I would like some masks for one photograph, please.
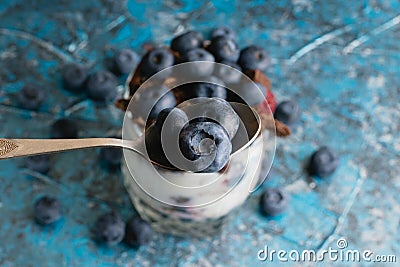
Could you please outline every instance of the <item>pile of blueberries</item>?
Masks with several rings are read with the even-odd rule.
[[[201,33],[194,31],[189,31],[173,38],[169,47],[153,47],[142,57],[136,69],[130,87],[132,96],[144,81],[153,76],[160,80],[167,78],[174,75],[173,71],[170,67],[177,64],[189,62],[197,62],[197,64],[191,64],[179,69],[184,73],[179,74],[190,78],[194,81],[199,78],[206,78],[208,82],[192,82],[177,86],[170,92],[160,95],[165,86],[161,83],[144,91],[141,96],[142,105],[152,104],[154,108],[148,117],[153,120],[162,109],[172,107],[189,99],[201,97],[217,97],[228,101],[238,102],[238,95],[244,97],[246,104],[255,105],[263,101],[259,96],[264,97],[266,90],[261,84],[257,84],[259,90],[254,89],[254,83],[247,79],[242,79],[241,72],[253,70],[265,71],[270,64],[270,59],[266,51],[261,47],[253,45],[240,49],[235,40],[237,35],[228,27],[219,27],[211,31],[210,40],[206,40]],[[154,98],[161,98],[157,103],[153,104]],[[213,64],[215,62],[220,63],[226,66]],[[226,90],[226,88],[233,88],[236,90]]]
[[[270,59],[266,51],[261,47],[253,45],[240,49],[235,40],[236,36],[232,29],[225,27],[220,27],[211,31],[210,40],[205,40],[201,33],[194,31],[189,31],[173,38],[169,47],[153,47],[142,57],[136,69],[132,79],[137,84],[131,84],[131,96],[139,99],[133,108],[135,112],[147,120],[147,127],[145,135],[146,148],[150,158],[163,166],[178,167],[171,163],[164,153],[166,144],[161,144],[161,130],[167,117],[172,118],[166,125],[168,140],[175,140],[178,135],[180,151],[176,151],[175,155],[182,155],[191,162],[178,168],[198,172],[218,172],[227,164],[232,148],[231,141],[235,135],[239,125],[239,118],[227,101],[237,102],[239,97],[244,95],[246,104],[255,105],[262,103],[265,99],[266,89],[260,84],[256,85],[248,79],[243,79],[240,71],[257,70],[264,71],[270,65]],[[184,73],[178,73],[195,80],[205,77],[208,82],[192,82],[180,85],[169,91],[163,83],[165,79],[174,75],[173,70],[167,67],[186,62],[198,62],[179,69]],[[206,97],[210,100],[196,106],[198,110],[195,111],[194,105],[189,104],[185,101]],[[139,95],[134,95],[141,84],[152,77],[158,81],[139,90]],[[220,65],[210,64],[216,62],[230,66],[225,68]],[[152,107],[149,115],[144,114],[148,107]],[[235,94],[226,88],[236,87]],[[212,140],[212,144],[204,145],[206,140]],[[209,161],[211,155],[214,160]]]
[[[156,93],[158,88],[153,86],[141,98],[143,106],[152,101],[154,97],[161,97],[152,110],[148,119],[155,119],[155,123],[148,127],[146,133],[146,145],[150,158],[164,165],[170,164],[161,149],[160,138],[160,132],[167,116],[172,114],[171,129],[171,134],[177,132],[177,129],[184,129],[179,134],[179,143],[181,151],[186,158],[194,160],[199,158],[199,144],[203,137],[210,136],[220,144],[216,148],[217,152],[222,151],[229,154],[231,147],[227,141],[233,137],[226,130],[229,125],[217,124],[212,120],[203,119],[188,123],[187,114],[176,107],[177,104],[193,98],[208,97],[213,104],[203,109],[210,109],[212,113],[219,113],[231,119],[225,111],[220,110],[215,99],[233,101],[238,101],[220,84],[233,85],[240,95],[246,97],[246,103],[251,105],[258,104],[257,102],[251,103],[251,99],[260,100],[252,96],[253,86],[242,82],[237,72],[231,71],[227,68],[216,69],[210,64],[188,66],[186,75],[196,77],[208,77],[210,83],[201,82],[185,84],[162,96]],[[142,82],[160,71],[164,70],[163,79],[172,74],[164,69],[176,64],[197,61],[217,62],[227,65],[240,71],[255,70],[265,71],[270,63],[270,58],[264,49],[256,45],[252,45],[240,50],[235,40],[236,36],[233,30],[227,27],[220,27],[211,31],[210,41],[206,41],[199,32],[191,31],[182,34],[172,39],[170,47],[156,47],[147,52],[142,58],[135,72],[140,77],[139,81]],[[310,175],[325,177],[333,173],[338,165],[338,157],[329,147],[322,147],[311,156],[308,171]],[[282,190],[278,188],[269,188],[261,195],[260,206],[263,213],[273,216],[279,214],[286,208],[288,201],[288,195]],[[278,104],[274,112],[274,118],[288,125],[296,124],[300,116],[300,110],[298,104],[291,100],[286,100]],[[226,162],[227,154],[217,153],[216,161],[202,172],[214,172],[220,170]],[[131,87],[131,95],[137,89]],[[263,85],[257,84],[264,93]],[[226,131],[220,131],[221,125]],[[185,112],[185,106],[181,107]]]
[[[65,67],[62,74],[64,87],[72,92],[83,92],[94,101],[102,103],[112,102],[115,98],[118,81],[115,74],[127,74],[135,71],[143,81],[160,71],[177,63],[196,61],[204,61],[219,62],[241,71],[257,69],[263,71],[270,65],[270,59],[265,50],[258,46],[252,45],[240,50],[235,40],[235,32],[226,27],[219,27],[212,30],[209,43],[205,46],[205,41],[202,35],[195,31],[189,31],[174,38],[169,48],[158,47],[150,49],[141,59],[132,49],[123,49],[117,52],[114,59],[115,70],[112,72],[104,70],[89,74],[88,69],[78,64],[70,64]],[[201,142],[205,137],[213,139],[217,145],[212,148],[215,153],[215,159],[207,168],[199,170],[205,172],[214,172],[220,170],[226,163],[232,149],[231,140],[237,131],[238,117],[226,100],[230,101],[230,95],[223,87],[210,83],[196,83],[190,85],[190,90],[185,86],[180,87],[166,95],[154,106],[149,117],[151,121],[146,130],[146,146],[150,157],[167,166],[169,163],[164,154],[160,152],[161,129],[167,118],[171,119],[166,135],[179,135],[179,144],[183,155],[188,159],[197,160],[204,152]],[[135,246],[146,244],[153,234],[149,225],[138,217],[133,217],[125,224],[118,213],[111,211],[99,217],[95,225],[94,232],[97,240],[113,245],[125,239],[128,244]],[[339,160],[336,154],[328,147],[322,147],[312,154],[307,169],[310,175],[326,177],[332,174],[338,166]],[[53,224],[62,217],[62,208],[60,202],[54,197],[44,196],[34,204],[34,213],[37,223],[44,225]],[[276,216],[285,210],[289,201],[289,195],[280,188],[267,188],[262,194],[260,200],[260,209],[265,215]],[[46,98],[42,91],[33,85],[27,85],[20,91],[18,99],[22,107],[33,110],[37,110]],[[285,124],[294,125],[299,118],[300,111],[296,102],[289,100],[279,103],[274,112],[274,117]],[[52,138],[78,138],[78,127],[73,120],[65,118],[56,121],[52,126]],[[188,69],[188,75],[194,74],[202,76],[216,76],[209,79],[220,79],[219,84],[230,84],[238,82],[237,72],[224,71],[220,73],[205,66],[201,68]],[[176,107],[178,103],[197,97],[207,97],[208,117],[216,115],[217,119],[190,119],[193,114],[190,105]],[[35,172],[45,173],[49,171],[49,155],[41,155],[27,158],[26,166]],[[122,154],[121,149],[110,148],[101,150],[101,158],[112,166],[118,167]],[[246,85],[242,93],[246,95]],[[152,97],[157,96],[157,92],[153,92]]]
[[[232,140],[239,128],[239,117],[228,102],[219,98],[205,98],[195,101],[189,101],[180,107],[168,108],[162,110],[158,115],[154,123],[147,128],[145,134],[145,141],[148,154],[152,160],[165,166],[175,167],[196,172],[203,172],[210,173],[220,171],[227,163],[232,150]],[[168,151],[171,158],[172,154],[175,161],[173,165],[163,151]],[[179,161],[179,156],[181,152],[183,157],[190,161]],[[161,142],[164,137],[169,142]],[[179,146],[173,144],[178,139]]]

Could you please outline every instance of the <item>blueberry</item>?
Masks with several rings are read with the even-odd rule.
[[[140,64],[139,65],[139,71],[140,75],[146,79],[163,70],[173,65],[174,63],[174,57],[168,49],[164,48],[156,48],[151,50],[144,55]],[[171,73],[171,70],[165,70],[163,73],[158,75],[157,78],[164,79],[168,77]]]
[[[194,92],[193,94],[192,87],[195,84],[193,83],[185,83],[187,84],[183,84],[179,85],[172,89],[172,91],[177,101],[177,103],[181,103],[189,99],[193,98]]]
[[[48,172],[50,167],[49,160],[49,155],[45,154],[41,155],[38,155],[27,157],[25,163],[26,167],[31,170],[44,174]]]
[[[115,97],[116,93],[116,88],[118,84],[117,78],[111,72],[102,70],[90,75],[87,82],[87,91],[90,98],[96,101],[106,101],[111,100]]]
[[[229,84],[234,83],[238,83],[240,80],[242,76],[241,70],[240,66],[233,62],[227,61],[221,61],[220,63],[224,65],[217,64],[214,69],[215,76],[222,80],[224,82]]]
[[[94,227],[95,234],[98,240],[104,242],[108,245],[113,245],[117,244],[123,240],[125,232],[125,223],[117,212],[112,211],[102,215],[98,218],[95,224],[95,229]]]
[[[204,49],[200,48],[196,48],[196,49],[191,50],[186,53],[183,58],[185,62],[202,61],[208,61],[206,62],[199,62],[193,63],[187,66],[188,70],[187,68],[188,75],[196,77],[202,77],[211,75],[214,69],[214,64],[215,60],[213,55]]]
[[[147,245],[155,234],[153,230],[149,224],[140,218],[135,216],[136,217],[133,217],[127,222],[125,230],[125,240],[128,245],[135,247],[144,246],[142,245]]]
[[[267,188],[262,194],[260,200],[260,207],[262,212],[267,215],[274,216],[275,216],[283,212],[287,207],[289,202],[289,198],[288,194],[284,191],[278,188]]]
[[[117,166],[120,164],[123,152],[122,153],[122,149],[114,147],[109,147],[105,148],[102,148],[100,152],[100,157],[105,161],[112,166]]]
[[[216,172],[220,170],[226,165],[229,160],[229,157],[232,150],[232,145],[230,141],[229,136],[223,127],[214,122],[198,121],[187,124],[181,132],[179,136],[179,144],[182,154],[189,160],[193,162],[188,169],[195,172],[206,172],[204,173]]]
[[[240,55],[238,62],[240,66],[241,66],[243,70],[255,70],[257,69],[263,71],[267,69],[267,68],[270,64],[270,59],[266,51],[262,48],[258,46],[252,45],[241,50]]]
[[[274,113],[274,117],[280,121],[286,124],[290,125],[295,123],[299,119],[299,115],[300,113],[298,104],[296,102],[289,100],[287,100],[280,103],[279,104],[276,109]]]
[[[182,159],[175,156],[180,154],[178,142],[179,133],[188,122],[187,115],[181,109],[177,108],[168,108],[161,111],[158,115],[154,125],[154,130],[149,127],[146,131],[146,146],[149,155],[152,160],[167,166],[171,166],[171,164],[165,155],[167,151],[168,159],[172,159],[173,156],[172,164],[176,165],[177,168],[181,168],[180,161],[176,161]]]
[[[219,98],[199,98],[197,99],[193,99],[185,102],[180,105],[181,109],[186,113],[190,121],[196,118],[203,118],[219,123],[227,132],[231,140],[234,137],[239,127],[239,123],[240,121],[239,117],[229,103]]]
[[[196,97],[217,97],[222,99],[226,99],[226,89],[223,82],[214,76],[211,76],[208,80],[210,81],[208,82],[202,82],[194,83],[192,89],[193,94],[193,98]]]
[[[128,74],[132,72],[135,68],[137,65],[139,61],[139,57],[133,50],[129,49],[122,49],[117,52],[114,57],[115,64],[119,72],[123,74]]]
[[[166,108],[161,111],[158,115],[156,120],[155,125],[161,133],[162,129],[172,133],[180,131],[183,127],[188,121],[188,118],[185,112],[178,108]],[[166,121],[166,127],[163,126]]]
[[[212,38],[210,45],[208,46],[208,50],[213,54],[217,62],[226,61],[230,61],[235,62],[238,60],[240,52],[239,48],[235,41],[229,38],[227,38],[223,36],[219,36],[213,39]]]
[[[213,39],[216,37],[223,36],[223,37],[235,40],[236,38],[235,32],[230,28],[226,26],[219,26],[221,27],[214,28],[211,32],[211,39]]]
[[[339,164],[339,158],[329,147],[323,146],[316,151],[312,154],[309,164],[308,170],[311,176],[312,175],[316,175],[320,177],[326,177],[330,175],[335,171]]]
[[[146,128],[145,133],[145,141],[146,151],[148,155],[151,160],[164,166],[168,166],[173,167],[166,157],[161,142],[160,130],[154,125],[156,124],[153,124]]]
[[[38,85],[29,84],[24,86],[21,90],[18,95],[19,102],[22,107],[28,109],[34,110],[38,109],[43,102],[44,102],[45,96],[43,89],[38,86]]]
[[[262,103],[265,99],[266,90],[264,86],[261,84],[245,79],[239,83],[235,84],[232,88],[233,88],[233,92],[237,94],[247,105],[256,105]]]
[[[215,97],[220,98],[225,100],[227,96],[227,91],[225,87],[223,82],[215,76],[212,76],[207,79],[210,82],[198,82],[188,83],[174,88],[174,93],[181,103],[182,102],[191,99],[202,97],[202,98],[207,97]]]
[[[88,72],[86,68],[83,66],[79,64],[69,64],[64,67],[62,71],[62,75],[64,86],[67,89],[73,91],[77,91],[83,89],[83,88],[88,76]]]
[[[45,225],[53,223],[57,221],[61,218],[62,214],[61,205],[59,201],[55,198],[48,196],[44,196],[36,201],[34,205],[34,216],[36,220],[39,224]]]
[[[69,138],[77,138],[78,136],[78,128],[76,124],[73,120],[69,119],[60,119],[53,123],[51,130],[51,134],[52,138],[58,139]]]
[[[174,95],[165,85],[159,84],[153,84],[146,87],[142,87],[140,91],[135,94],[135,97],[138,97],[137,104],[134,108],[134,113],[140,115],[143,119],[147,118],[147,114],[149,119],[153,119],[157,117],[159,112],[165,108],[174,107],[176,104],[176,100]],[[145,113],[150,109],[151,109],[149,114]]]
[[[175,37],[171,42],[171,48],[172,50],[177,52],[182,55],[186,53],[186,52],[195,48],[199,48],[202,47],[204,38],[203,37],[199,32],[193,31],[189,31],[187,32]]]
[[[214,62],[215,60],[213,55],[204,49],[202,48],[195,48],[185,53],[183,57],[186,62],[197,61],[209,61]]]

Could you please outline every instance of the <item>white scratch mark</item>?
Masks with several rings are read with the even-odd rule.
[[[48,184],[54,185],[65,191],[68,191],[68,187],[64,184],[60,182],[58,182],[52,178],[48,176],[38,172],[30,170],[31,169],[23,169],[22,172],[23,173],[31,176],[35,178]]]
[[[376,76],[370,76],[367,81],[367,84],[368,88],[375,89],[381,88],[384,87],[386,80],[384,76],[380,74]]]
[[[80,42],[76,47],[75,51],[72,53],[77,54],[77,52],[83,49],[87,46],[89,42],[86,40],[84,40]]]
[[[301,179],[296,179],[294,182],[286,186],[285,187],[286,191],[291,193],[306,192],[310,192],[311,190],[310,185],[305,181]]]
[[[393,18],[385,23],[377,27],[370,32],[361,36],[358,38],[352,41],[346,46],[344,48],[342,53],[347,54],[351,52],[358,47],[369,40],[371,36],[373,36],[377,35],[394,27],[400,23],[400,15],[397,15],[397,16]]]
[[[118,26],[124,22],[125,22],[126,18],[124,15],[122,15],[118,17],[112,21],[108,24],[106,25],[105,30],[106,32],[110,31]]]
[[[88,100],[80,100],[80,101],[75,103],[69,107],[65,109],[64,114],[65,116],[69,116],[74,113],[78,111],[82,110],[86,107],[87,101]]]
[[[68,62],[74,61],[74,58],[72,57],[61,49],[57,47],[51,43],[41,39],[29,33],[23,31],[17,30],[12,29],[0,28],[0,34],[3,35],[7,36],[11,36],[31,41],[36,44],[40,47],[52,53],[61,59]]]
[[[349,200],[347,201],[345,206],[341,214],[337,220],[337,223],[334,229],[330,235],[326,238],[319,248],[317,254],[322,252],[323,249],[331,243],[340,237],[339,234],[344,224],[347,217],[348,213],[353,205],[359,192],[360,191],[363,184],[367,177],[367,172],[365,168],[361,166],[360,167],[360,177],[357,181],[351,193],[350,192]]]
[[[308,53],[315,49],[321,45],[331,40],[336,38],[341,35],[351,30],[353,28],[349,25],[344,26],[346,27],[339,28],[327,33],[326,33],[319,37],[315,39],[311,42],[304,46],[292,55],[289,59],[289,64],[292,64]]]
[[[5,60],[3,59],[14,58],[17,56],[16,51],[16,47],[14,46],[12,46],[8,49],[7,49],[0,53],[0,59]]]

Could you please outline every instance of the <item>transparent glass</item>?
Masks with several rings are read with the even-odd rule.
[[[137,153],[125,153],[125,159],[122,163],[122,169],[125,185],[135,208],[142,218],[151,224],[156,231],[179,235],[188,235],[201,237],[205,235],[209,235],[219,231],[228,218],[229,214],[244,202],[263,177],[259,177],[261,169],[260,159],[263,155],[262,134],[246,148],[233,156],[227,168],[221,173],[194,173],[164,169],[155,166]],[[185,185],[196,185],[201,186],[213,182],[212,188],[206,187],[188,191],[179,187],[161,188],[160,177],[154,173],[154,168],[161,174],[163,178],[176,184]],[[140,136],[140,132],[134,130],[139,128],[132,123],[132,140]],[[152,196],[162,194],[164,199],[170,199],[169,204]],[[125,161],[131,161],[137,168],[129,169]],[[147,186],[145,190],[143,186],[144,182]],[[214,196],[221,196],[216,200]]]
[[[219,172],[211,173],[197,173],[172,170],[154,165],[141,155],[131,151],[125,150],[121,168],[124,176],[124,183],[134,206],[141,217],[152,225],[156,231],[177,235],[202,237],[217,233],[229,219],[231,214],[244,203],[248,197],[264,180],[271,165],[275,148],[275,137],[274,132],[260,131],[261,122],[255,110],[246,105],[239,107],[231,103],[241,121],[242,128],[247,139],[243,142],[236,142],[236,150],[234,140],[238,134],[232,140],[233,153],[231,155],[229,163]],[[130,101],[124,120],[123,139],[128,140],[143,140],[144,126],[146,119],[133,115],[139,105],[141,90],[146,88],[146,84],[158,84],[154,76],[145,82]],[[174,76],[163,83],[169,86],[166,90],[191,81],[185,74],[185,69],[191,66],[186,63],[174,66]],[[153,105],[149,105],[142,113],[149,114]],[[132,74],[128,79],[127,90],[129,90],[129,81],[135,80]],[[261,103],[266,97],[260,92]],[[165,70],[161,72],[168,71],[169,76],[172,70]],[[243,79],[249,79],[246,75]]]

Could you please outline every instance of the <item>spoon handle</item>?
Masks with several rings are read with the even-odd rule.
[[[72,150],[96,147],[122,147],[135,150],[132,146],[131,141],[123,141],[122,139],[108,138],[92,138],[70,139],[8,139],[0,138],[0,160],[4,159],[27,156]]]

